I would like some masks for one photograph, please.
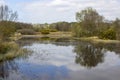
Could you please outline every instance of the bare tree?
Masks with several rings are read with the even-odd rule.
[[[10,8],[6,5],[2,5],[1,7],[0,5],[0,21],[16,21],[18,17],[18,15],[16,11],[15,12],[9,9]]]
[[[0,8],[0,38],[2,39],[6,39],[12,35],[13,33],[14,35],[15,30],[16,30],[14,21],[16,21],[18,16],[17,13],[18,12],[15,12],[9,9],[10,8],[6,5],[1,5]]]

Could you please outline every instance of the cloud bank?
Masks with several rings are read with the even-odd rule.
[[[22,20],[28,22],[43,23],[48,22],[48,23],[60,21],[66,21],[70,22],[75,21],[75,14],[76,12],[81,10],[87,7],[91,7],[97,10],[101,15],[105,16],[105,18],[111,20],[117,18],[115,17],[119,17],[120,19],[120,8],[119,3],[120,5],[120,0],[33,0],[27,1],[29,0],[24,1],[23,0],[16,2],[16,5],[20,5],[17,8],[19,12],[21,11],[23,15],[21,16],[24,17]]]

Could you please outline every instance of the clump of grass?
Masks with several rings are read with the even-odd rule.
[[[50,32],[57,32],[57,30],[55,29],[50,29]]]
[[[10,45],[9,45],[5,43],[0,43],[0,54],[4,54],[8,51],[10,50]]]
[[[98,37],[101,39],[105,39],[116,40],[116,33],[114,29],[110,28],[110,29],[100,32]]]
[[[24,35],[34,35],[35,33],[36,32],[32,29],[21,29],[16,32],[23,34]]]
[[[5,42],[1,44],[0,45],[1,49],[0,54],[0,61],[8,60],[13,59],[17,57],[23,55],[21,54],[27,53],[27,49],[20,48],[15,42]],[[2,51],[2,49],[3,49],[3,50]]]
[[[48,29],[44,29],[40,31],[42,32],[40,33],[45,34],[50,34],[50,30]]]

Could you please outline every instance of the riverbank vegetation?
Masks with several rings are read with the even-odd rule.
[[[81,11],[76,13],[76,18],[77,22],[74,26],[73,28],[73,32],[75,37],[87,37],[96,36],[100,38],[101,39],[109,39],[114,40],[119,39],[120,35],[119,37],[120,31],[119,33],[120,25],[120,20],[118,19],[117,19],[114,21],[109,21],[107,20],[96,11],[96,10],[89,7],[90,8],[87,8]]]
[[[18,16],[17,12],[15,12],[9,9],[9,7],[5,5],[0,7],[0,53],[7,53],[8,50],[9,52],[9,47],[12,47],[6,45],[6,41],[11,42],[11,41],[19,39],[21,37],[31,37],[29,36],[36,37],[67,37],[81,39],[89,40],[93,39],[92,41],[99,40],[101,41],[108,40],[106,41],[111,40],[120,40],[120,19],[116,18],[116,20],[112,21],[110,21],[104,18],[104,16],[100,15],[96,10],[91,8],[91,7],[85,9],[76,13],[76,22],[59,22],[53,23],[47,24],[49,23],[41,24],[31,24],[19,22],[16,21]],[[92,37],[97,37],[95,39]]]
[[[0,62],[4,60],[9,60],[24,54],[25,53],[29,52],[27,50],[27,49],[20,48],[19,45],[14,42],[10,41],[12,42],[6,42],[0,43]]]
[[[18,44],[16,44],[12,37],[16,37],[14,36],[18,37],[22,34],[18,32],[20,28],[21,29],[25,28],[27,27],[27,30],[28,29],[32,27],[29,26],[29,28],[27,26],[28,26],[28,24],[26,25],[26,23],[22,23],[16,22],[17,18],[18,17],[17,12],[15,12],[9,9],[10,8],[6,5],[2,5],[4,6],[0,6],[0,61],[8,59],[11,59],[16,57],[25,51],[27,50],[20,48]]]
[[[99,14],[96,10],[91,8],[92,7],[87,7],[89,8],[86,8],[83,10],[76,13],[76,18],[77,22],[59,22],[48,24],[47,23],[43,24],[34,24],[33,27],[36,32],[41,32],[43,34],[50,34],[51,31],[55,32],[59,31],[57,32],[72,32],[72,36],[75,37],[79,38],[84,37],[91,37],[95,36],[99,38],[99,39],[108,40],[120,40],[120,19],[116,18],[116,20],[112,20],[112,21],[105,19],[105,17]]]

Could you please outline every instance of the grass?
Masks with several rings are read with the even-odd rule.
[[[108,40],[103,39],[99,39],[99,38],[95,36],[96,37],[87,37],[75,38],[76,39],[82,40],[85,41],[89,41],[93,43],[120,43],[120,41],[118,40],[112,40],[106,39]]]
[[[15,42],[5,42],[1,44],[3,45],[1,46],[4,46],[7,50],[6,49],[5,53],[0,53],[0,61],[8,60],[13,59],[16,57],[17,57],[26,52],[28,51],[25,49],[20,48]]]
[[[36,35],[22,35],[23,39],[24,37],[27,38],[40,38],[44,37],[55,38],[69,38],[77,40],[89,41],[93,43],[120,43],[120,41],[118,40],[112,40],[106,39],[108,40],[104,39],[99,39],[99,38],[95,36],[91,37],[83,37],[79,38],[73,37],[73,36],[72,32],[50,32],[50,34],[45,35],[40,33],[36,33]]]
[[[14,35],[13,34],[11,38],[10,36],[10,40],[16,41],[17,40],[21,38],[22,34],[21,33],[17,33],[17,31]]]
[[[57,38],[68,38],[72,37],[72,33],[70,32],[50,32],[50,34],[45,34],[45,35],[40,33],[36,33],[36,35],[22,35],[22,37],[31,38],[39,38],[44,37]]]

